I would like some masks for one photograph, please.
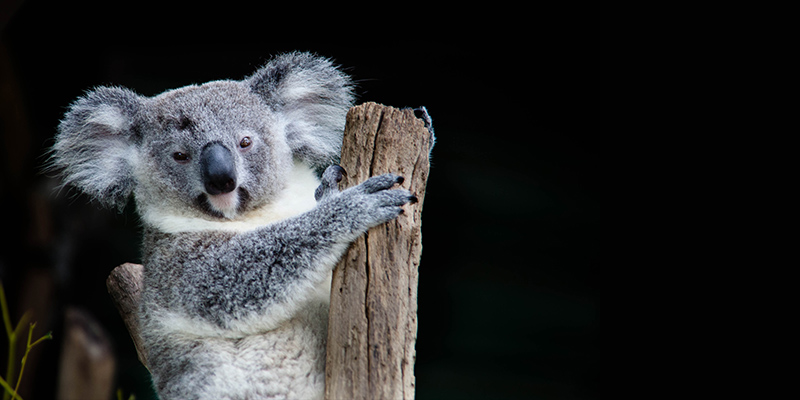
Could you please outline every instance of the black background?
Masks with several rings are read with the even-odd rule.
[[[52,398],[57,376],[63,310],[73,305],[94,315],[111,337],[118,360],[116,387],[143,400],[150,397],[146,371],[140,367],[124,327],[105,290],[105,279],[113,266],[138,259],[138,222],[131,206],[122,214],[100,209],[75,193],[51,191],[57,182],[40,171],[59,120],[72,100],[96,85],[120,85],[149,96],[177,87],[219,79],[242,79],[277,53],[295,50],[311,51],[331,58],[357,81],[359,102],[372,101],[398,107],[426,105],[433,119],[437,139],[423,212],[423,256],[420,271],[416,382],[418,399],[596,398],[599,384],[599,284],[598,279],[600,174],[602,134],[591,110],[601,102],[596,89],[608,60],[604,43],[565,14],[507,9],[473,13],[469,17],[433,16],[405,4],[357,17],[342,10],[307,19],[310,5],[300,4],[294,9],[224,7],[168,13],[155,5],[108,9],[44,1],[3,4],[0,63],[3,123],[0,174],[0,204],[8,237],[0,243],[0,272],[16,322],[24,309],[35,308],[38,334],[51,329],[56,339],[37,348],[23,380],[33,382],[25,398]]]

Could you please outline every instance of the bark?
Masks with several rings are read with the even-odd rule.
[[[371,176],[392,172],[405,177],[403,185],[418,197],[419,203],[405,206],[405,213],[396,220],[374,228],[353,243],[334,271],[332,284],[326,371],[326,399],[413,399],[415,383],[413,374],[417,328],[417,293],[418,269],[421,252],[421,214],[429,168],[429,153],[433,138],[423,120],[416,118],[412,109],[401,110],[373,103],[366,103],[350,109],[348,114],[340,163],[347,173],[341,184],[345,188],[364,181]]]
[[[139,359],[146,368],[148,366],[146,353],[142,343],[138,313],[143,282],[143,266],[138,264],[126,263],[115,268],[107,279],[107,288],[127,328],[136,348]]]

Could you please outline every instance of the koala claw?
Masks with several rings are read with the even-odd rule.
[[[325,170],[321,179],[321,184],[315,191],[315,198],[318,202],[323,198],[338,192],[338,183],[347,175],[345,169],[338,165],[331,165]]]
[[[339,182],[343,179],[343,177],[347,175],[346,170],[342,167],[338,165],[334,165],[330,166],[326,172],[330,174],[334,180],[338,183]],[[328,179],[332,178],[329,175]]]
[[[396,184],[402,184],[404,181],[404,177],[389,173],[388,173],[379,176],[375,176],[368,179],[359,186],[364,193],[369,194],[388,189],[392,187]]]

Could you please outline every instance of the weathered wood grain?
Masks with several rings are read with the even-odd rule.
[[[419,203],[404,206],[406,212],[396,220],[374,228],[353,243],[334,271],[332,288],[326,371],[326,399],[414,399],[414,368],[417,327],[417,294],[418,268],[421,255],[421,214],[429,168],[429,153],[433,139],[423,120],[416,118],[412,109],[402,110],[373,103],[366,103],[349,110],[340,164],[348,173],[341,183],[342,189],[362,182],[371,176],[392,172],[405,177],[402,186],[418,196]]]
[[[143,282],[143,266],[138,264],[126,263],[115,268],[110,274],[106,282],[108,291],[122,318],[128,330],[137,351],[139,360],[147,367],[147,355],[144,349],[140,333],[140,326],[138,316],[138,311],[141,298],[141,294]]]

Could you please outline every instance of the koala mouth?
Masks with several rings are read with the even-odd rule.
[[[236,213],[235,212],[238,206],[239,201],[238,197],[238,192],[239,191],[235,190],[230,192],[216,195],[208,195],[207,197],[208,201],[213,208],[219,211],[227,216],[232,213]]]
[[[197,202],[200,208],[207,213],[217,218],[226,219],[234,219],[237,215],[245,210],[250,196],[245,188],[240,187],[230,192],[214,195],[204,193],[197,197]]]

